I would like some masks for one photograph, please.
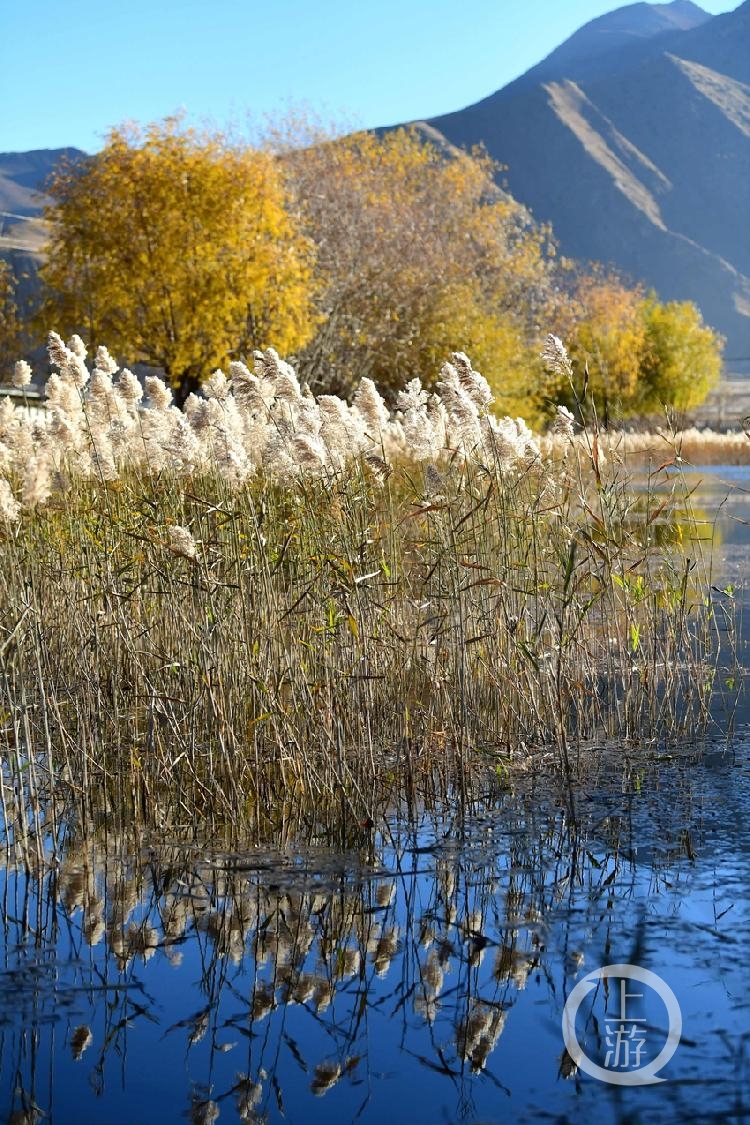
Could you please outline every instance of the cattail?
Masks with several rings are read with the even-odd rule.
[[[22,388],[31,384],[32,374],[32,369],[26,360],[20,360],[15,363],[12,378],[12,385],[16,388]]]

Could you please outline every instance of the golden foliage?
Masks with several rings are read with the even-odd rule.
[[[721,370],[723,339],[702,323],[699,310],[690,302],[659,302],[653,294],[645,295],[642,287],[628,285],[615,274],[596,267],[578,278],[569,306],[564,332],[576,372],[576,392],[585,410],[591,403],[605,426],[618,418],[661,411],[665,407],[688,410],[700,405],[718,381]],[[551,390],[562,401],[571,402],[574,391],[561,382]]]
[[[600,416],[606,423],[613,408],[624,412],[636,399],[645,340],[645,325],[642,314],[643,289],[630,287],[614,274],[595,271],[579,279],[574,297],[578,312],[578,320],[569,347],[571,357],[581,371],[588,370],[588,393]]]
[[[76,329],[93,341],[105,339],[129,362],[140,360],[161,367],[183,396],[210,370],[238,354],[271,344],[286,353],[305,343],[314,329],[310,306],[312,246],[299,232],[288,207],[278,163],[271,155],[233,144],[220,134],[204,135],[183,127],[179,117],[145,127],[129,126],[113,129],[99,155],[61,170],[49,188],[54,202],[47,215],[54,225],[43,276],[51,292],[41,315],[47,324],[56,323],[66,332]]]

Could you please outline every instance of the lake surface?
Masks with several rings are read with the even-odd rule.
[[[234,1121],[419,1122],[745,1122],[750,1114],[750,721],[742,699],[730,722],[718,706],[716,729],[700,742],[677,749],[587,746],[580,780],[573,793],[551,780],[540,760],[507,790],[497,781],[460,817],[448,807],[408,818],[397,809],[353,850],[341,853],[313,841],[279,852],[248,848],[226,853],[177,838],[160,841],[116,835],[103,823],[58,849],[57,861],[24,875],[0,849],[2,908],[0,935],[0,1120],[67,1125]],[[561,1019],[567,999],[589,972],[611,964],[634,964],[658,974],[674,993],[682,1015],[681,1041],[652,1086],[607,1084],[576,1068],[565,1051]],[[710,522],[718,509],[717,590],[734,585],[733,598],[746,598],[750,470],[714,467],[700,472],[699,498]],[[618,982],[599,982],[580,1007],[575,1032],[586,1057],[602,1066],[617,1044],[622,992]],[[630,981],[626,987],[639,1034],[639,1066],[655,1058],[666,1042],[670,1013],[655,991]],[[740,664],[748,666],[745,629],[739,639]]]

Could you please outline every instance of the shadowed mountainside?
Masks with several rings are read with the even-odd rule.
[[[18,281],[18,298],[22,306],[33,300],[38,289],[37,272],[41,262],[45,237],[45,225],[40,213],[48,200],[44,193],[44,185],[56,165],[64,158],[76,160],[86,154],[74,148],[49,149],[18,153],[0,153],[0,258],[9,262]]]
[[[693,299],[701,308],[707,322],[727,336],[729,358],[750,356],[750,196],[750,0],[726,15],[711,18],[687,0],[664,5],[633,4],[588,23],[537,66],[501,90],[468,108],[428,121],[452,143],[464,147],[483,144],[492,157],[508,168],[501,176],[511,194],[529,207],[537,219],[551,222],[564,252],[571,257],[610,263],[657,290],[662,299]]]

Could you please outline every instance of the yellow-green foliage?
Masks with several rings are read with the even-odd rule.
[[[567,310],[563,330],[575,368],[574,388],[563,378],[553,385],[553,395],[570,404],[576,395],[592,404],[600,419],[608,423],[628,415],[661,412],[665,406],[687,411],[701,404],[718,381],[721,370],[723,339],[703,323],[699,310],[690,302],[659,302],[654,294],[645,295],[642,288],[629,286],[616,275],[598,269],[579,278]]]
[[[722,339],[703,323],[699,310],[690,302],[671,302],[662,304],[652,297],[646,303],[644,308],[645,342],[641,373],[644,409],[656,410],[664,403],[680,410],[690,410],[704,401],[707,395],[718,383],[722,360]]]

